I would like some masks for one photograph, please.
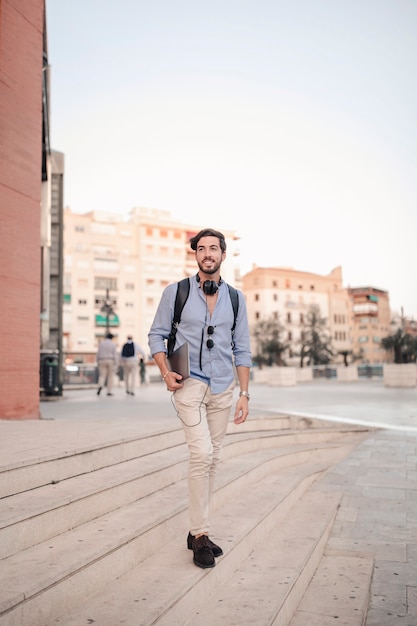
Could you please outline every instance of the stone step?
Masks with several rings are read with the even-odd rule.
[[[337,626],[364,626],[370,597],[371,584],[374,565],[374,559],[369,556],[364,555],[360,557],[339,555],[324,555],[309,585],[288,626],[334,626],[337,622]]]
[[[45,623],[56,615],[83,601],[85,597],[96,592],[148,558],[160,547],[162,536],[165,545],[174,537],[178,537],[179,528],[187,528],[187,509],[185,481],[178,481],[137,501],[18,554],[3,560],[4,567],[0,576],[2,595],[0,610],[0,623],[9,626],[35,626]],[[296,475],[296,483],[301,481],[296,471],[299,464],[319,455],[327,466],[332,455],[336,454],[337,448],[323,445],[324,449],[316,448],[315,452],[306,445],[304,450],[288,450],[280,456],[271,449],[251,453],[256,457],[250,464],[248,453],[241,458],[235,457],[225,462],[221,472],[225,477],[216,492],[214,506],[224,508],[232,495],[243,491],[246,497],[238,499],[247,508],[246,517],[254,520],[255,526],[260,514],[258,505],[253,500],[258,493],[260,484],[267,485],[270,478],[278,472],[281,477],[287,471]],[[266,498],[267,506],[275,508],[281,500],[280,494],[275,491]],[[283,483],[288,498],[293,491],[291,481],[287,478]]]
[[[42,426],[50,428],[51,424],[40,423],[38,437],[33,444],[33,438],[26,444],[32,448],[24,447],[10,459],[4,459],[0,468],[0,493],[2,498],[87,473],[112,465],[150,454],[183,443],[184,439],[183,431],[177,421],[173,421],[172,429],[164,429],[159,433],[149,435],[142,424],[136,425],[136,432],[133,427],[123,436],[114,432],[110,441],[108,429],[102,432],[92,424],[89,430],[83,433],[82,439],[68,426],[67,436],[56,440],[53,447],[42,444]],[[233,423],[229,423],[228,434],[241,433],[245,434],[266,431],[296,430],[322,428],[324,423],[319,420],[299,418],[282,415],[278,415],[253,418],[240,426],[238,431]],[[327,424],[325,429],[330,430],[331,426]]]
[[[269,474],[246,499],[229,501],[215,516],[215,526],[222,541],[213,537],[223,548],[225,554],[217,559],[215,568],[203,571],[192,564],[192,553],[184,549],[186,542],[167,542],[154,554],[99,593],[55,620],[49,626],[78,626],[91,623],[107,626],[126,624],[133,626],[180,626],[189,625],[196,626],[269,625],[279,612],[286,615],[295,608],[309,580],[305,580],[305,571],[311,576],[321,556],[340,498],[340,494],[309,494],[309,488],[325,469],[322,463],[312,462],[275,474]],[[310,524],[299,524],[307,516]],[[294,524],[297,531],[296,542],[293,533]]]
[[[307,491],[286,514],[279,514],[272,530],[264,535],[251,553],[238,564],[229,580],[208,597],[204,603],[186,624],[190,626],[208,626],[210,617],[215,626],[228,626],[232,624],[246,625],[261,624],[265,626],[287,626],[299,603],[320,560],[340,502],[341,494],[313,492]],[[169,622],[162,620],[161,626]]]
[[[57,535],[145,496],[151,491],[164,487],[174,481],[181,480],[186,477],[188,456],[184,443],[154,453],[82,474],[0,500],[0,559],[10,556]],[[261,436],[256,432],[249,432],[233,436],[228,436],[223,450],[225,459],[256,449],[265,449],[309,441],[309,445],[314,441],[325,441],[337,438],[341,435],[335,431],[317,430],[308,437],[305,432],[275,432],[261,431]]]
[[[65,445],[65,441],[51,451],[42,448],[28,460],[24,458],[2,466],[0,470],[0,493],[5,497],[28,491],[52,483],[57,483],[72,477],[84,474],[112,465],[136,458],[183,443],[184,439],[183,432],[179,427],[169,431],[165,431],[148,437],[143,435],[117,439],[113,442],[96,442],[83,445],[76,439]]]

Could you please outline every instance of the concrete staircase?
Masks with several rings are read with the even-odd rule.
[[[85,624],[141,626],[205,625],[322,626],[335,623],[336,614],[338,626],[362,626],[365,622],[373,560],[324,552],[343,493],[320,488],[320,478],[330,468],[346,457],[366,435],[364,430],[281,416],[250,420],[237,431],[231,427],[226,439],[214,497],[213,537],[225,550],[214,569],[202,570],[192,564],[192,552],[185,549],[188,529],[187,472],[187,451],[181,429],[111,441],[106,445],[83,447],[69,454],[52,454],[46,458],[5,468],[0,477],[2,498],[0,504],[0,626],[81,626]],[[351,592],[360,579],[360,592]]]

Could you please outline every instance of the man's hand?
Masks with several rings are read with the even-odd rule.
[[[249,402],[248,398],[244,396],[240,396],[237,401],[236,406],[234,418],[234,424],[240,424],[246,421],[249,413]]]
[[[169,371],[166,376],[165,378],[165,382],[167,386],[167,390],[171,392],[173,392],[183,387],[182,379],[181,375],[173,371]]]

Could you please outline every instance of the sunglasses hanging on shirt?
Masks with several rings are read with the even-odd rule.
[[[206,346],[210,351],[214,346],[214,341],[211,337],[214,333],[215,327],[211,325],[207,327],[207,334],[209,337],[206,342]],[[203,371],[202,368],[202,352],[204,340],[204,327],[202,330],[201,344],[200,347],[200,370]]]

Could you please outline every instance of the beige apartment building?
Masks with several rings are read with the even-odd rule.
[[[205,226],[184,224],[173,218],[169,212],[143,208],[133,208],[127,217],[117,214],[94,212],[78,214],[67,208],[64,212],[63,351],[67,361],[94,362],[98,344],[109,328],[119,349],[130,334],[148,353],[147,336],[163,289],[169,284],[196,273],[194,254],[189,247],[189,238]],[[263,268],[255,266],[244,277],[240,276],[238,240],[235,232],[223,230],[227,240],[228,254],[222,269],[222,278],[242,290],[246,298],[249,323],[252,330],[258,321],[273,318],[280,321],[285,330],[285,340],[292,345],[285,358],[288,364],[299,365],[299,358],[296,354],[307,313],[312,306],[317,306],[327,322],[334,352],[338,354],[337,361],[343,362],[343,351],[360,355],[363,363],[380,363],[387,360],[387,356],[380,346],[381,338],[390,334],[390,313],[388,292],[373,288],[343,288],[342,270],[339,266],[325,276],[288,268]],[[251,348],[256,354],[256,345]]]
[[[299,345],[303,328],[307,314],[312,306],[319,307],[321,317],[326,319],[334,351],[338,353],[353,350],[353,342],[351,330],[351,306],[349,294],[342,284],[342,271],[340,267],[335,268],[330,274],[325,276],[296,270],[289,268],[264,268],[254,266],[252,270],[243,277],[243,289],[246,298],[249,322],[251,329],[261,320],[275,319],[285,328],[283,339],[292,345],[285,357],[287,364],[298,366],[300,359],[295,354]],[[343,363],[343,358],[340,354],[337,360]],[[253,351],[256,352],[256,346],[252,346]]]
[[[388,292],[383,290],[368,286],[366,287],[349,288],[348,291],[351,301],[352,327],[352,340],[356,355],[361,353],[361,361],[368,364],[386,362],[389,358],[386,352],[381,346],[381,339],[394,333],[391,324],[391,313]]]
[[[64,212],[63,347],[67,362],[71,360],[93,362],[99,341],[103,338],[108,328],[115,338],[115,342],[120,349],[129,334],[148,353],[147,336],[163,289],[169,284],[196,273],[194,254],[189,248],[189,238],[208,225],[194,225],[184,224],[172,218],[170,212],[143,208],[133,208],[127,217],[117,214],[94,212],[78,214],[67,208]],[[234,232],[222,230],[226,238],[228,251],[227,259],[222,266],[222,278],[237,287],[242,287],[237,263],[238,255],[237,238]]]

